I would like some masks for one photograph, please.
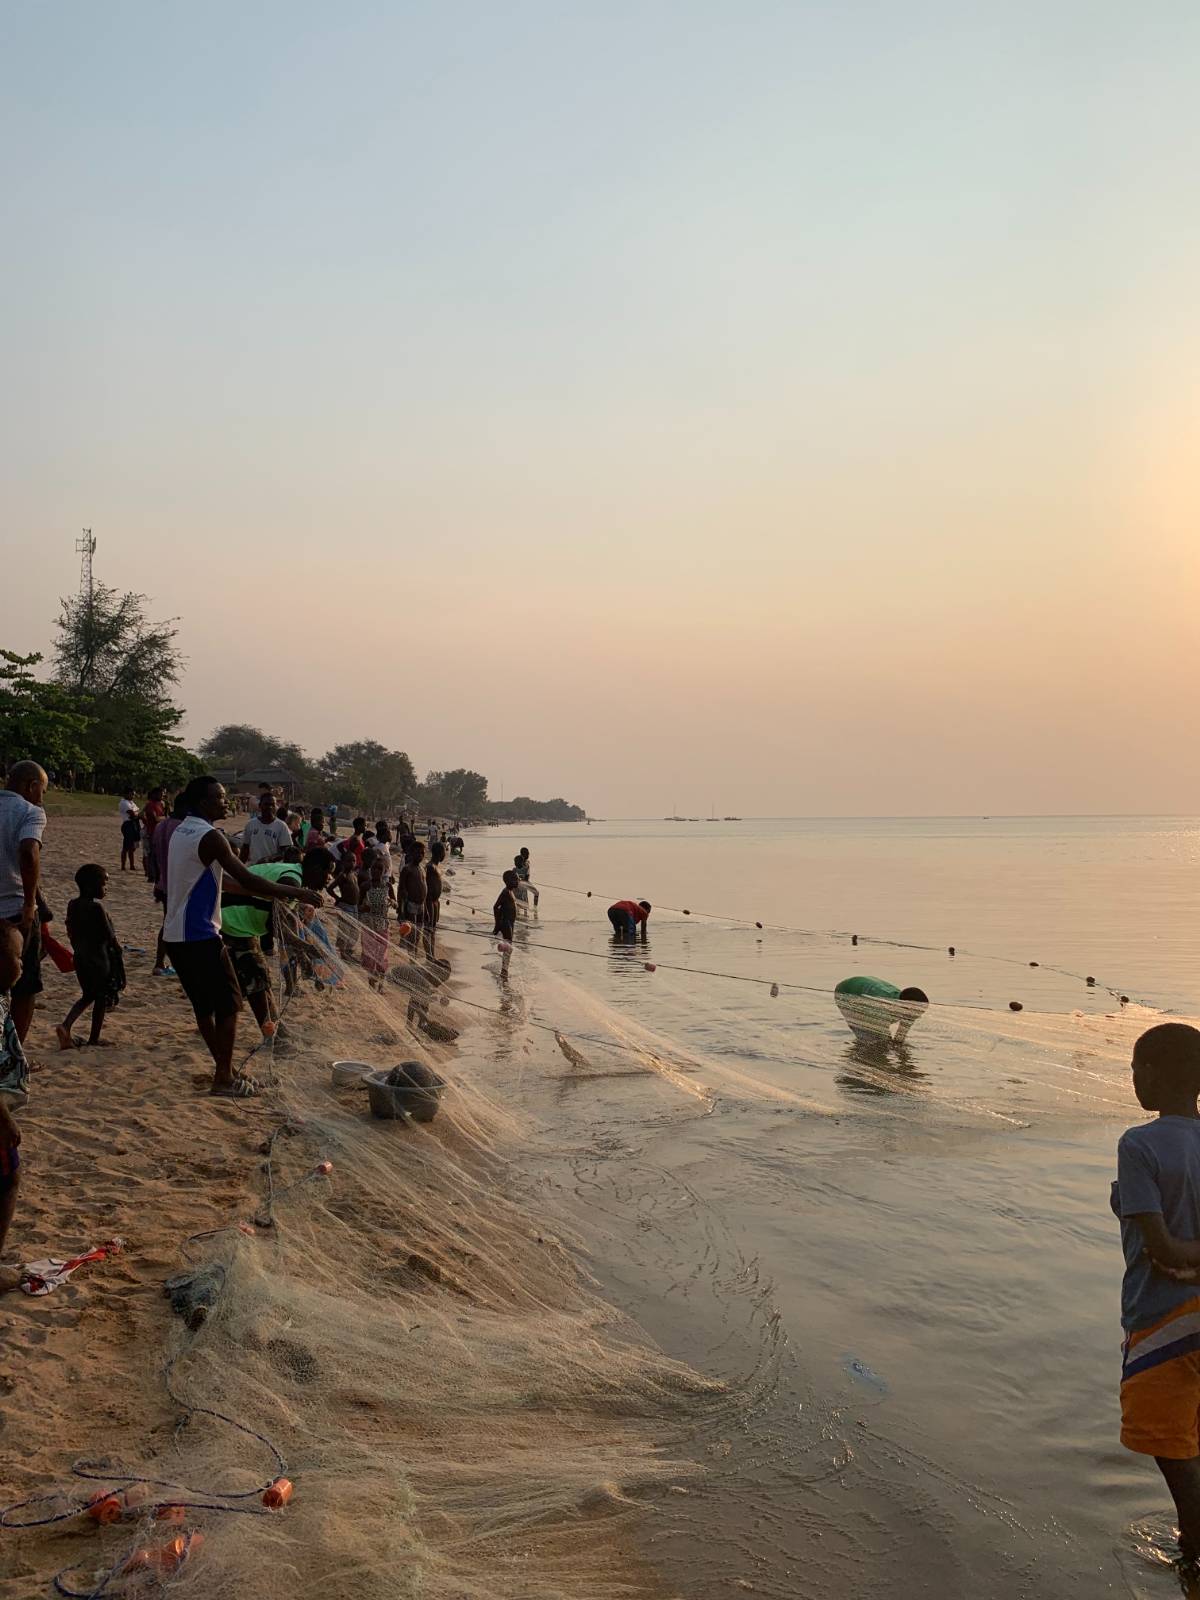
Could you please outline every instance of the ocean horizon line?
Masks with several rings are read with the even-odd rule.
[[[1200,812],[1173,813],[1149,811],[1121,813],[939,813],[751,815],[716,817],[677,818],[661,816],[616,816],[587,819],[593,822],[657,822],[681,820],[702,822],[741,821],[960,821],[987,820],[1181,820],[1200,821]]]

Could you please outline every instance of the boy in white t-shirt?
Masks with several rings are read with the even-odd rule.
[[[134,798],[135,790],[130,788],[123,791],[118,808],[121,826],[122,845],[121,860],[121,871],[136,871],[136,856],[141,837],[140,812]]]

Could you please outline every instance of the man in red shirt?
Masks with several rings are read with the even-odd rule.
[[[365,849],[366,820],[362,817],[357,817],[353,820],[352,833],[340,844],[340,851],[344,854],[348,852],[353,856],[356,866],[362,866]]]
[[[614,937],[619,940],[635,938],[640,927],[642,937],[645,938],[647,921],[652,908],[650,903],[646,901],[622,900],[609,907],[607,913],[614,932]]]
[[[145,804],[142,809],[142,864],[147,881],[153,886],[156,880],[156,870],[152,847],[153,834],[159,822],[165,818],[166,812],[163,787],[157,787],[150,790]]]

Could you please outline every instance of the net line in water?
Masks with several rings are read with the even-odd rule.
[[[971,950],[953,945],[935,945],[837,929],[803,928],[741,917],[728,913],[720,913],[670,905],[654,900],[655,911],[720,923],[725,926],[735,926],[814,939],[849,941],[853,947],[860,945],[931,953],[947,952],[1013,967],[1045,967],[1047,971],[1103,989],[1115,998],[1122,998],[1123,988],[1098,980],[1094,975],[1079,973],[1063,966],[1032,959]],[[560,893],[615,902],[624,896],[597,895],[593,890],[550,883],[539,879],[538,890],[549,889]]]
[[[600,1049],[623,1051],[653,1071],[684,1069],[687,1094],[703,1099],[697,1083],[706,1083],[709,1097],[718,1092],[759,1095],[812,1108],[818,1101],[798,1088],[790,1070],[802,1066],[821,1072],[832,1066],[851,1075],[865,1092],[922,1094],[935,1090],[941,1103],[1019,1127],[1048,1112],[1138,1118],[1128,1086],[1128,1065],[1135,1038],[1164,1014],[1124,999],[1117,1009],[1060,1009],[1030,996],[1041,986],[1055,985],[1063,973],[1049,965],[1030,972],[1020,1005],[936,999],[901,1043],[888,1036],[900,1031],[884,1003],[877,1036],[852,1038],[834,1006],[833,984],[808,984],[681,964],[660,958],[643,962],[639,945],[590,950],[555,943],[537,933],[537,912],[523,907],[511,956],[504,955],[493,935],[462,916],[454,930],[502,953],[498,971],[515,972],[514,964],[535,962],[543,980],[565,981],[561,966],[608,967],[623,961],[631,1007],[641,1013],[633,985],[643,981],[653,985],[655,1014],[662,1013],[664,992],[674,996],[680,1032],[648,1029],[643,1016],[605,1003],[585,977],[575,979],[563,1014],[535,1019],[534,1024],[571,1037],[581,1027]],[[732,1058],[755,1054],[739,1044],[714,1050],[711,1041],[724,1033],[746,1035],[748,1022],[765,1041],[775,1069],[769,1077]],[[734,1010],[710,997],[724,980],[752,986],[771,1001],[752,1010],[740,1002]],[[985,983],[990,961],[963,953],[954,960],[955,977]],[[710,1041],[706,1049],[693,1042],[700,1033]],[[1095,1003],[1102,996],[1089,988],[1084,994]]]
[[[760,976],[661,960],[656,956],[653,961],[646,960],[643,964],[646,971],[654,972],[660,969],[701,977],[756,985],[769,990],[773,996],[784,990],[825,996],[831,991],[827,985],[806,984],[779,977]],[[554,944],[544,939],[524,941],[523,949],[546,951],[609,963],[612,952]],[[1005,1010],[1019,1012],[1027,1008],[1025,1000],[1010,1000],[1002,1006],[959,1000],[940,1000],[939,1005],[945,1009],[995,1013]],[[468,937],[492,941],[495,935],[465,921],[455,925],[455,931]],[[1051,976],[1073,978],[1077,976],[1063,968],[1032,962],[1023,964]],[[1090,990],[1099,986],[1102,992],[1116,998],[1123,1007],[1130,1004],[1130,996],[1088,982],[1086,978],[1078,978]],[[963,951],[960,965],[973,961],[1002,961],[1006,958],[970,955]],[[916,949],[936,954],[933,947],[897,944],[896,948]],[[482,907],[468,905],[468,913],[478,915]],[[827,936],[813,934],[805,936],[817,940]],[[828,936],[831,941],[842,936]]]

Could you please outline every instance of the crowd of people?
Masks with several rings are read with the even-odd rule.
[[[211,1094],[235,1100],[255,1098],[262,1085],[235,1065],[240,1015],[247,1006],[264,1038],[278,1036],[281,1006],[271,959],[275,955],[286,995],[302,976],[328,972],[329,937],[312,915],[318,906],[335,907],[336,949],[342,961],[359,960],[374,988],[383,986],[393,951],[403,947],[413,959],[435,961],[445,860],[465,853],[461,832],[431,820],[418,840],[415,819],[354,818],[348,833],[338,839],[338,806],[292,812],[265,783],[242,829],[230,835],[221,826],[232,810],[222,783],[203,774],[173,797],[156,787],[140,803],[134,789],[123,791],[117,806],[120,872],[143,872],[161,915],[152,973],[154,980],[179,980],[213,1064]],[[99,862],[83,863],[75,874],[76,894],[66,907],[64,945],[52,933],[54,916],[41,889],[41,849],[47,823],[43,802],[48,776],[35,761],[13,764],[0,795],[0,1262],[15,1206],[20,1173],[20,1131],[14,1114],[28,1102],[29,1068],[25,1051],[47,954],[77,978],[79,995],[53,1030],[60,1050],[105,1048],[104,1025],[127,987],[124,947],[105,904],[110,872]],[[0,1288],[14,1287],[20,1269],[0,1266]],[[90,1011],[86,1031],[78,1037],[75,1026]]]

